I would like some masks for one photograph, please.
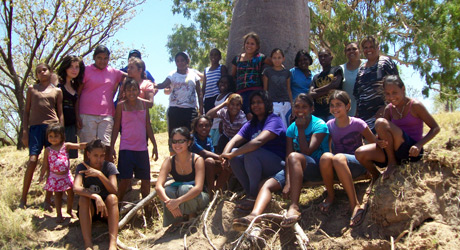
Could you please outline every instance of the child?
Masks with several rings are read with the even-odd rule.
[[[363,166],[365,166],[375,179],[379,178],[380,173],[376,168],[374,163],[380,167],[388,167],[383,174],[383,179],[389,178],[396,169],[396,165],[401,164],[402,161],[418,161],[423,155],[423,146],[432,139],[439,133],[440,129],[437,123],[421,102],[406,96],[405,88],[404,84],[398,75],[388,75],[383,78],[383,85],[386,101],[389,102],[384,111],[384,118],[377,119],[375,126],[378,136],[377,143],[366,145],[359,148],[356,152],[356,157]],[[423,137],[423,126],[424,122],[431,130]]]
[[[104,218],[108,220],[109,244],[109,249],[113,250],[117,249],[118,222],[119,218],[117,191],[117,176],[119,173],[114,164],[105,160],[105,146],[99,138],[88,143],[85,149],[85,153],[89,160],[88,164],[84,162],[77,166],[73,189],[75,193],[80,196],[79,201],[79,205],[77,214],[80,220],[80,224],[84,242],[85,249],[92,249],[93,246],[91,236],[91,227],[93,219]]]
[[[225,102],[226,102],[227,98],[232,92],[234,88],[233,84],[233,80],[231,76],[227,75],[225,75],[221,77],[217,83],[219,90],[220,93],[215,100],[213,108]],[[210,134],[211,138],[213,141],[213,147],[217,147],[219,139],[222,133],[221,130],[221,119],[216,117],[210,117],[213,118],[213,124],[211,128]],[[206,112],[209,113],[210,109]],[[222,151],[216,151],[220,153]],[[205,115],[209,116],[208,114]]]
[[[40,63],[36,67],[35,73],[37,78],[37,84],[27,87],[26,103],[23,120],[23,134],[22,141],[24,145],[29,147],[29,159],[24,177],[22,195],[19,206],[21,208],[25,208],[27,201],[27,194],[30,186],[40,153],[43,147],[50,146],[46,137],[46,130],[48,125],[59,121],[62,125],[64,121],[62,110],[62,100],[63,98],[62,91],[50,84],[50,79],[52,72],[50,66],[44,63]]]
[[[191,219],[197,216],[198,211],[205,208],[209,201],[209,195],[203,191],[205,176],[204,160],[190,151],[190,147],[193,141],[190,131],[184,127],[173,129],[170,135],[172,148],[176,154],[166,159],[161,166],[160,172],[156,186],[156,191],[163,204],[164,211],[163,216],[163,226],[165,227],[171,224],[175,224],[171,232],[175,230],[179,224],[184,219]],[[169,186],[165,187],[166,179],[170,173],[175,181],[175,182]]]
[[[171,86],[171,93],[169,99],[169,106],[167,114],[168,118],[168,131],[170,136],[172,129],[184,126],[190,130],[191,121],[197,116],[196,103],[198,98],[199,107],[198,111],[202,115],[203,105],[201,94],[201,89],[199,80],[200,78],[196,73],[196,71],[188,68],[190,61],[188,54],[184,52],[180,52],[175,55],[175,62],[178,70],[173,71],[164,81],[164,82],[155,86],[156,89],[163,89]]]
[[[247,121],[246,116],[241,109],[243,102],[242,97],[238,94],[234,93],[229,96],[226,101],[215,107],[209,111],[206,115],[212,118],[221,119],[222,129],[222,133],[219,139],[217,147],[216,152],[221,153],[230,139],[231,139],[237,134],[240,129]]]
[[[118,169],[120,173],[119,178],[121,179],[118,192],[118,198],[122,202],[125,193],[130,184],[134,173],[136,179],[141,179],[141,189],[142,197],[145,198],[150,192],[150,165],[146,137],[148,136],[153,146],[152,156],[156,162],[158,158],[158,153],[155,139],[151,125],[147,106],[149,102],[138,97],[140,92],[138,82],[132,78],[127,78],[123,86],[123,92],[125,97],[123,101],[119,102],[116,108],[116,112],[110,147],[112,155],[115,157],[115,152],[114,147],[121,125],[123,128],[121,135],[119,152]]]
[[[286,132],[287,140],[287,145],[286,150],[287,154],[286,171],[286,183],[283,190],[283,195],[286,199],[289,195],[291,202],[285,218],[282,222],[280,226],[289,227],[295,224],[301,217],[298,204],[303,181],[321,181],[321,174],[318,164],[322,154],[328,151],[328,141],[329,133],[325,122],[312,114],[314,107],[314,102],[310,96],[302,93],[298,95],[294,103],[293,112],[296,118],[295,122],[290,125]]]
[[[192,130],[194,138],[194,142],[191,149],[192,152],[198,154],[205,159],[205,168],[206,184],[208,191],[212,195],[216,190],[220,190],[224,189],[227,182],[231,174],[231,170],[228,168],[222,168],[221,162],[218,154],[216,154],[214,148],[212,144],[212,140],[209,136],[209,134],[212,122],[211,118],[205,115],[201,115],[196,118],[192,121]],[[216,181],[216,175],[218,175],[217,182]]]
[[[349,199],[352,216],[350,222],[351,227],[359,225],[364,217],[365,210],[361,208],[357,198],[353,183],[353,179],[367,173],[366,168],[361,165],[354,155],[356,149],[363,145],[363,137],[370,143],[375,143],[375,137],[365,122],[358,118],[348,116],[351,106],[349,95],[344,91],[334,90],[329,97],[330,112],[335,118],[327,122],[327,126],[330,134],[329,143],[330,141],[330,153],[324,153],[320,160],[320,165],[321,175],[327,191],[328,196],[320,205],[320,211],[327,213],[334,200],[334,190],[333,186],[334,172],[336,173],[338,178],[346,192]]]
[[[82,59],[76,56],[68,55],[63,58],[58,70],[59,82],[58,86],[61,90],[63,94],[63,112],[65,124],[65,141],[70,142],[77,143],[77,127],[76,125],[77,121],[75,107],[78,97],[78,92],[82,84],[84,74],[85,66]],[[78,150],[73,149],[69,151],[69,158],[74,159],[78,157]]]
[[[252,92],[256,90],[260,90],[263,88],[262,81],[262,75],[261,75],[264,64],[272,65],[270,58],[266,58],[265,54],[259,53],[260,45],[260,38],[256,33],[250,32],[243,37],[244,42],[243,43],[244,52],[232,60],[232,69],[231,74],[236,81],[236,92],[242,96],[243,100],[243,105],[242,110],[250,116],[249,98]]]
[[[211,62],[211,66],[206,68],[204,73],[204,77],[202,89],[203,93],[202,93],[204,100],[204,112],[206,113],[215,106],[215,101],[219,94],[218,84],[216,84],[221,77],[227,74],[227,70],[226,66],[220,64],[221,57],[221,53],[219,49],[213,48],[210,52],[209,57]]]
[[[63,192],[67,192],[67,212],[73,219],[74,217],[72,212],[73,200],[74,195],[72,189],[73,183],[73,179],[70,172],[69,149],[84,149],[86,143],[80,143],[82,144],[65,142],[65,127],[58,123],[48,125],[46,132],[46,136],[51,146],[47,147],[44,154],[43,161],[39,182],[43,179],[45,172],[47,172],[48,177],[44,189],[48,191],[46,195],[54,193],[55,195],[55,203],[57,215],[56,222],[61,224],[64,220],[61,211],[62,198]],[[45,202],[51,198],[45,198]]]
[[[329,106],[327,102],[330,91],[336,89],[342,89],[343,72],[342,68],[339,66],[332,67],[331,64],[333,57],[329,49],[322,48],[318,54],[318,58],[323,70],[321,73],[314,76],[310,89],[310,96],[314,99],[315,103],[314,111],[314,115],[322,119],[326,122],[334,117],[329,113]]]
[[[285,127],[288,127],[287,117],[286,116],[291,108],[292,100],[292,96],[290,84],[290,78],[291,76],[290,71],[284,68],[283,63],[285,59],[283,51],[279,48],[275,48],[271,53],[271,58],[273,63],[273,67],[267,67],[263,72],[263,80],[264,90],[268,91],[269,95],[273,102],[273,113],[281,117]]]

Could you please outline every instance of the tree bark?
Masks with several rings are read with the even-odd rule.
[[[254,32],[258,34],[261,40],[260,52],[269,56],[273,48],[279,48],[283,50],[286,59],[284,65],[288,69],[294,66],[294,61],[296,53],[303,48],[309,51],[310,13],[307,0],[286,0],[282,1],[270,0],[238,0],[235,4],[229,36],[229,41],[226,64],[228,68],[231,68],[231,60],[237,55],[243,52],[243,36],[250,32]]]

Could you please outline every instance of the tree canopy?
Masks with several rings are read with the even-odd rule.
[[[412,67],[419,72],[426,82],[423,93],[428,96],[428,90],[433,89],[441,93],[441,99],[458,98],[460,79],[459,73],[460,69],[459,59],[460,55],[460,0],[426,1],[403,1],[399,0],[383,1],[344,0],[340,1],[332,1],[310,0],[309,5],[311,12],[310,49],[314,54],[322,47],[330,48],[334,56],[333,64],[337,65],[345,62],[344,48],[346,43],[352,41],[358,41],[368,35],[374,35],[380,42],[382,53],[387,55],[401,64]],[[173,34],[169,36],[168,48],[172,54],[179,50],[186,50],[195,56],[193,66],[200,66],[207,63],[207,54],[211,45],[225,51],[230,20],[231,20],[234,1],[224,0],[174,0],[173,13],[183,15],[194,22],[185,29],[175,29]]]
[[[72,1],[68,0],[9,1],[3,0],[0,9],[0,27],[3,37],[0,41],[0,100],[1,118],[4,122],[0,130],[8,136],[10,140],[15,141],[11,136],[15,133],[20,139],[22,135],[21,127],[24,109],[26,85],[33,83],[35,78],[34,71],[35,65],[40,62],[48,63],[53,69],[59,65],[63,56],[71,54],[83,57],[87,55],[99,44],[108,43],[109,39],[127,22],[133,18],[136,12],[134,8],[145,2],[145,0],[92,0]],[[19,148],[22,144],[21,140],[17,140]]]

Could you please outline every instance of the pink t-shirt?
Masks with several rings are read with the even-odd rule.
[[[143,110],[125,111],[123,109],[122,114],[121,125],[122,129],[120,143],[120,150],[143,151],[147,150],[146,129],[146,114],[147,110]]]
[[[92,65],[88,65],[85,69],[82,92],[80,98],[79,107],[80,114],[96,115],[101,116],[114,116],[114,107],[113,98],[115,86],[121,81],[123,73],[119,70],[111,67],[106,67],[105,69],[101,70]]]
[[[153,88],[153,83],[149,80],[143,80],[143,81],[140,85],[140,92],[139,97],[145,99],[147,98],[146,94],[149,92],[153,93],[154,87]]]

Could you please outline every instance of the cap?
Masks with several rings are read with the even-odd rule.
[[[141,55],[140,51],[139,51],[135,49],[134,49],[130,51],[128,57],[129,58],[134,57],[132,56],[137,57],[141,59]]]

